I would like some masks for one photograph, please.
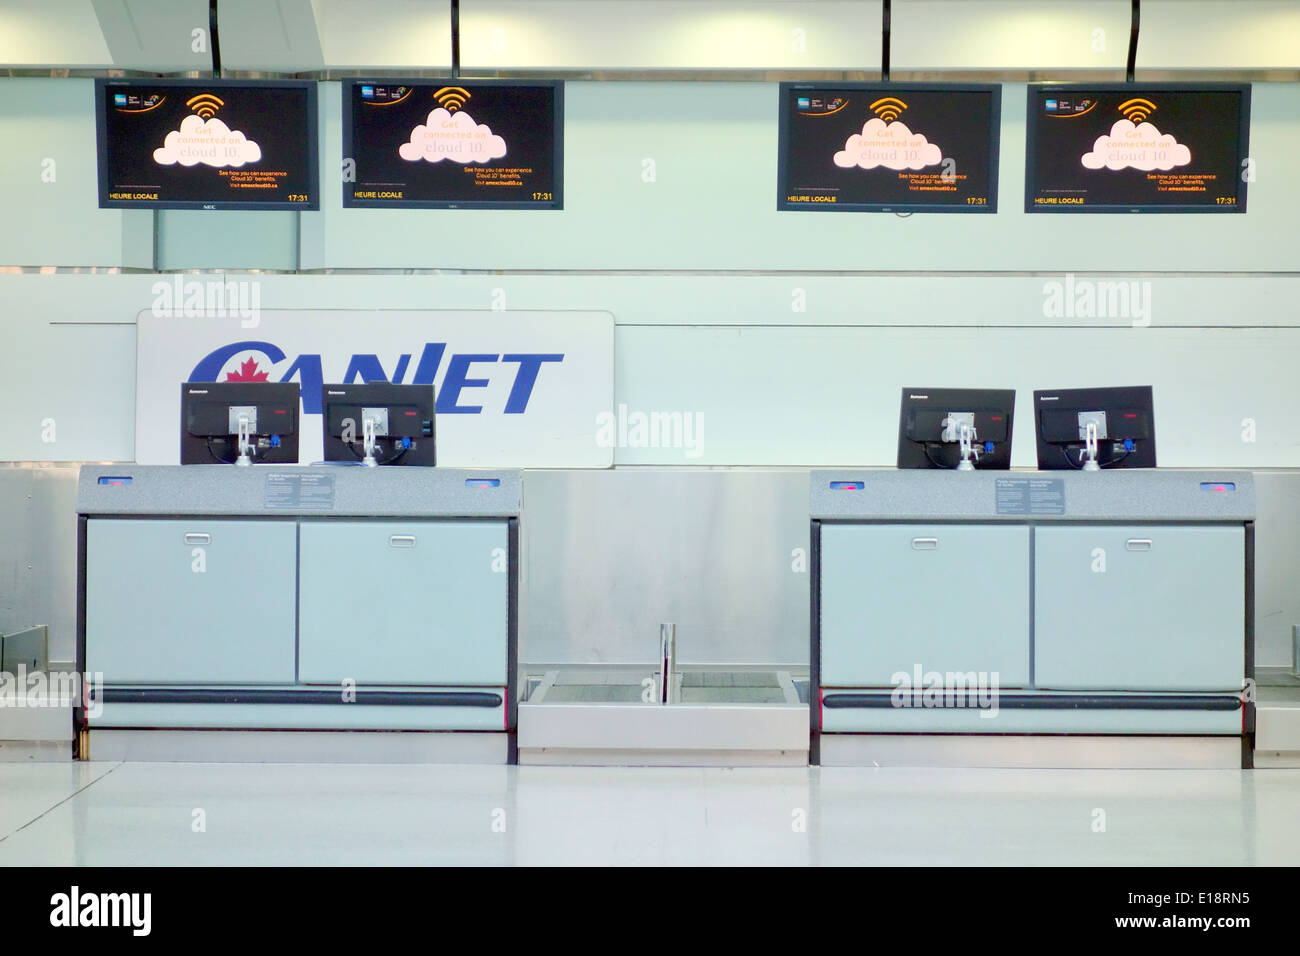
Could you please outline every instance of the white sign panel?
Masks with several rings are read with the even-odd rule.
[[[143,464],[177,464],[179,457],[181,383],[188,381],[246,381],[297,382],[301,385],[300,458],[304,464],[322,459],[321,385],[378,381],[435,385],[437,464],[456,467],[611,467],[614,450],[598,440],[598,417],[613,406],[613,316],[605,312],[548,312],[273,310],[224,317],[175,315],[168,317],[144,310],[137,321],[136,462]]]

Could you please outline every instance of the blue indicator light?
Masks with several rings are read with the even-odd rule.
[[[128,476],[100,476],[97,480],[98,485],[115,486],[129,485],[132,481],[132,477]]]
[[[495,488],[500,486],[500,479],[494,478],[470,478],[465,481],[466,487],[477,488]]]
[[[1200,490],[1217,493],[1223,493],[1234,492],[1236,488],[1235,482],[1200,482]]]
[[[861,481],[832,481],[829,486],[831,490],[863,490],[865,484]]]

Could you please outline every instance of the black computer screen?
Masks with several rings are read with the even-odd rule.
[[[972,463],[975,468],[1004,470],[1010,468],[1015,394],[1014,389],[973,389],[904,387],[901,394],[897,464],[898,468],[935,469],[955,469],[961,461],[959,434],[963,423],[973,428],[972,443],[978,453]]]
[[[374,439],[373,458],[376,465],[396,465],[435,466],[435,390],[432,384],[361,383],[357,384],[323,384],[322,395],[324,461],[359,463],[365,462],[365,441],[367,420],[372,424]]]
[[[1082,469],[1086,458],[1086,433],[1090,422],[1097,432],[1097,463],[1100,468],[1153,468],[1157,466],[1152,387],[1147,386],[1034,391],[1034,398],[1038,467],[1042,470]]]
[[[413,82],[380,80],[350,82],[344,85],[344,207],[503,208],[563,209],[563,84],[556,82],[494,82],[457,80]]]
[[[1250,85],[1237,84],[1190,86],[1173,84],[1122,84],[1112,85],[1029,86],[1028,97],[1025,211],[1030,212],[1246,212]]]
[[[238,427],[235,423],[241,414],[250,421],[254,450],[250,457],[252,463],[298,463],[298,422],[300,407],[300,388],[298,383],[242,382],[188,382],[182,384],[181,402],[180,463],[184,465],[203,464],[233,464],[238,457]]]
[[[898,212],[995,212],[997,203],[998,152],[1001,87],[993,85],[911,84],[823,84],[783,83],[780,87],[780,127],[778,169],[778,210],[844,210]]]
[[[319,209],[315,83],[302,81],[148,80],[100,80],[96,81],[100,206],[116,208]]]

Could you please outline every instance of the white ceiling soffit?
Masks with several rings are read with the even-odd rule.
[[[122,69],[169,73],[211,70],[208,0],[92,0],[92,5],[114,66]]]
[[[868,0],[747,0],[461,0],[460,29],[462,67],[467,71],[482,69],[582,70],[655,69],[879,70],[882,3]]]
[[[318,72],[325,67],[312,0],[219,0],[219,37],[223,71],[260,71],[280,73]]]
[[[1137,60],[1138,80],[1143,68],[1158,69],[1292,69],[1300,67],[1300,4],[1294,0],[1143,0]]]
[[[1127,61],[1131,16],[1131,0],[893,0],[891,31],[891,69],[901,70],[1123,70]]]
[[[446,70],[451,64],[450,20],[450,0],[312,0],[325,66],[330,69],[395,69]]]
[[[13,69],[53,67],[84,68],[105,68],[112,65],[112,58],[91,3],[87,0],[0,0],[0,66]]]

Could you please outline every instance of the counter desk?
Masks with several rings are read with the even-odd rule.
[[[112,465],[82,468],[78,488],[78,670],[90,675],[91,694],[76,715],[80,754],[95,759],[211,759],[510,760],[513,752],[521,484],[519,472],[418,468]]]
[[[1252,475],[1228,471],[1122,470],[1110,472],[844,470],[811,472],[812,549],[811,637],[813,759],[825,764],[1038,766],[1249,766],[1249,737],[1253,730],[1253,540],[1255,505]]]

